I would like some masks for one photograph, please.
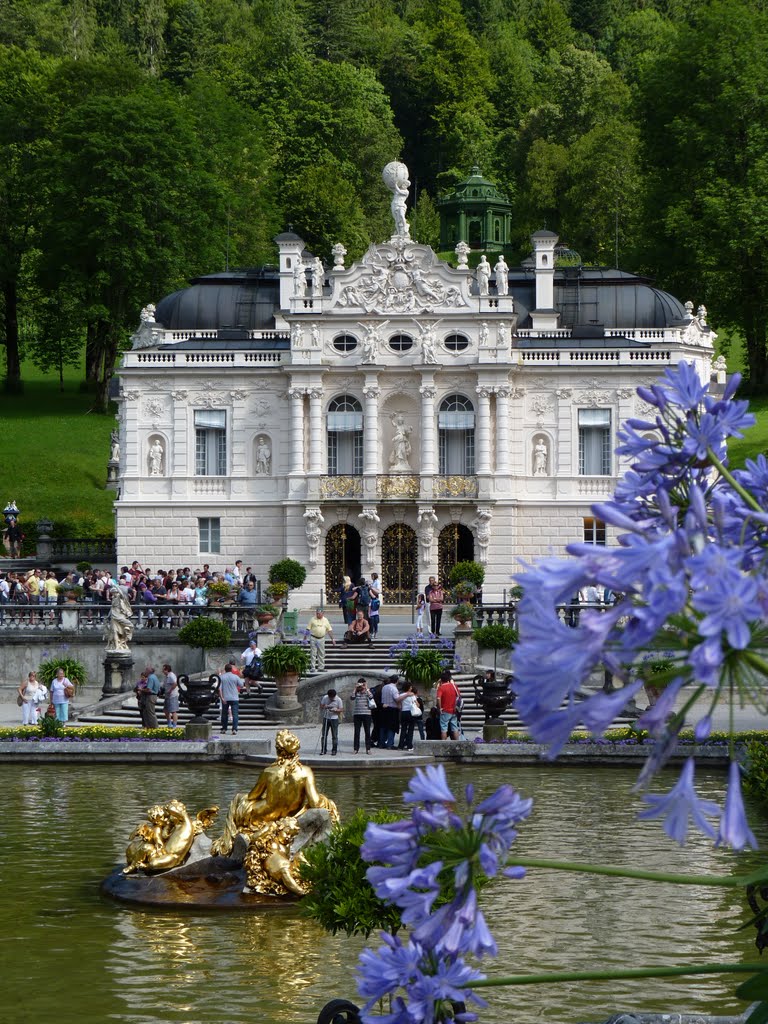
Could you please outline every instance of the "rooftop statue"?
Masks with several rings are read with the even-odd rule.
[[[394,160],[385,166],[382,173],[383,180],[387,187],[393,194],[391,209],[395,224],[395,236],[410,239],[410,232],[409,225],[406,219],[406,206],[410,183],[407,166],[403,163]]]

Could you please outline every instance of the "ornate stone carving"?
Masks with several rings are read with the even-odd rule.
[[[434,538],[435,529],[438,522],[438,518],[432,506],[418,508],[417,517],[417,531],[421,552],[421,560],[423,565],[427,566],[431,564],[431,551]]]
[[[395,239],[391,242],[371,247],[359,263],[349,271],[350,279],[344,283],[337,278],[338,292],[335,299],[338,306],[363,308],[367,313],[428,313],[439,307],[467,306],[467,277],[439,262],[430,247]]]
[[[381,392],[380,386],[373,384],[365,384],[362,390],[364,397],[371,399],[379,399]]]
[[[247,390],[241,389],[237,389],[230,391],[230,397],[235,401],[242,401],[246,399],[248,394]]]
[[[719,373],[727,371],[727,365],[725,357],[721,354],[714,360],[712,364],[712,368],[714,371]]]
[[[470,245],[463,241],[459,241],[455,247],[454,251],[457,257],[457,269],[462,270],[468,270],[468,256],[471,251]]]
[[[256,475],[267,476],[271,475],[272,453],[268,437],[264,435],[260,435],[257,440],[256,448],[255,469]]]
[[[183,389],[178,389],[171,392],[171,396],[174,400],[176,402],[183,404],[186,400],[188,396],[188,391]]]
[[[379,498],[417,498],[420,492],[420,477],[413,475],[392,475],[377,478],[377,493]]]
[[[555,390],[555,394],[558,399],[563,400],[570,399],[573,393],[571,388],[558,388]]]
[[[153,324],[156,323],[156,307],[154,303],[150,303],[141,309],[140,316],[140,321],[143,323],[149,323]]]
[[[316,349],[320,349],[320,332],[317,323],[313,323],[310,328],[310,347]]]
[[[489,327],[487,322],[482,322],[479,333],[478,344],[480,348],[489,348],[490,344]]]
[[[420,340],[423,356],[423,362],[427,364],[434,364],[437,362],[436,353],[436,329],[441,321],[419,324],[420,336]]]
[[[309,555],[309,564],[313,567],[317,564],[319,547],[322,530],[321,528],[324,518],[319,507],[307,507],[303,517],[305,521],[305,531],[307,539]]]
[[[362,361],[367,364],[375,363],[377,359],[379,346],[381,342],[381,332],[389,322],[388,321],[369,323],[358,323],[364,333],[363,344],[362,342],[363,356]]]
[[[164,476],[164,457],[165,453],[163,445],[159,438],[155,438],[149,446],[148,454],[149,476]]]
[[[394,161],[387,164],[383,169],[382,176],[384,183],[393,194],[391,209],[395,227],[395,237],[410,239],[410,231],[406,216],[406,206],[410,183],[407,166],[403,163],[398,161]]]
[[[450,497],[473,498],[477,496],[478,484],[476,477],[472,476],[441,476],[435,478],[434,485],[435,497]]]
[[[406,423],[404,415],[400,410],[391,414],[390,418],[394,429],[392,440],[392,449],[389,459],[389,467],[393,473],[411,472],[410,458],[412,447],[410,438],[413,430],[411,426]]]
[[[493,389],[496,394],[498,398],[509,399],[511,392],[511,388],[507,385],[500,385],[502,386],[497,386]]]
[[[477,266],[475,275],[478,287],[478,292],[480,296],[487,296],[489,293],[489,284],[491,271],[491,267],[484,252]]]
[[[144,413],[146,417],[151,419],[156,420],[162,417],[165,411],[165,403],[160,397],[154,397],[146,400],[144,407]]]
[[[476,387],[476,392],[479,398],[488,399],[492,393],[493,389],[490,387],[485,385],[481,385]]]
[[[509,272],[509,268],[503,255],[500,255],[494,268],[497,293],[500,296],[505,296],[508,294],[509,284],[508,276]]]
[[[119,463],[120,457],[120,444],[118,431],[112,431],[110,439],[110,462],[115,463]]]
[[[618,399],[626,400],[632,397],[635,393],[634,388],[620,388],[616,390],[616,395]]]
[[[578,405],[594,408],[604,407],[611,404],[612,398],[610,392],[595,388],[591,388],[577,396],[576,401]]]
[[[497,348],[505,351],[509,349],[511,337],[509,325],[505,322],[501,321],[497,327]]]
[[[478,560],[482,563],[487,563],[488,549],[491,539],[491,521],[493,513],[491,507],[478,507],[475,518],[471,521],[470,526],[474,531],[476,540],[478,545]]]
[[[419,391],[422,397],[429,399],[434,399],[436,395],[436,389],[434,385],[428,384],[430,385],[422,385],[419,387]]]
[[[309,389],[307,393],[309,394],[310,399],[317,400],[323,399],[324,392],[321,387],[314,387]]]
[[[259,397],[253,404],[253,408],[257,416],[264,416],[270,411],[271,407],[270,401]]]
[[[548,395],[536,395],[531,398],[530,405],[532,411],[536,414],[537,420],[542,420],[553,412],[552,398]]]
[[[363,489],[363,482],[361,477],[355,477],[335,476],[321,478],[320,491],[321,498],[358,498],[362,497]]]
[[[344,260],[348,250],[340,243],[335,243],[331,250],[334,261],[334,272],[344,270]]]
[[[291,328],[291,347],[294,349],[302,349],[304,342],[304,332],[303,325],[298,323],[294,323]]]
[[[293,400],[303,400],[305,393],[305,388],[293,387],[288,390],[288,397]]]
[[[548,467],[549,457],[549,453],[546,440],[541,434],[535,440],[533,451],[533,476],[545,476],[549,475]]]
[[[372,566],[376,564],[376,550],[379,538],[379,525],[381,521],[375,506],[365,506],[358,517],[362,521],[360,531],[361,535],[366,551],[366,562],[368,566]]]

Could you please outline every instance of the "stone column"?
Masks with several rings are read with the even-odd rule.
[[[508,386],[503,385],[495,387],[496,399],[496,462],[495,467],[498,474],[509,475],[509,400],[510,390]]]
[[[422,384],[419,390],[422,398],[421,409],[421,472],[422,476],[434,475],[436,471],[435,444],[435,426],[434,403],[436,390],[431,377],[422,377]]]
[[[476,438],[477,442],[476,475],[489,475],[491,471],[490,428],[490,389],[486,386],[479,386],[475,389],[478,396],[478,418]]]
[[[323,452],[322,439],[322,407],[323,389],[316,387],[309,390],[310,404],[309,414],[310,432],[310,441],[309,470],[310,474],[319,475],[323,472],[322,456]]]
[[[377,376],[366,377],[363,393],[365,401],[364,410],[364,474],[376,476],[379,471],[379,410],[378,401],[380,394],[380,389],[377,383]]]
[[[288,393],[291,401],[291,474],[303,475],[304,471],[304,398],[305,392],[303,388],[292,386]]]

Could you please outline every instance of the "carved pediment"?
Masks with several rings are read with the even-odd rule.
[[[353,312],[397,314],[430,313],[436,310],[458,310],[469,305],[470,276],[465,272],[454,270],[438,258],[430,247],[394,237],[390,242],[371,246],[361,260],[346,271],[334,276],[331,306],[334,312]]]

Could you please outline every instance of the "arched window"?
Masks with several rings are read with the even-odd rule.
[[[451,394],[441,401],[438,414],[439,448],[439,474],[444,475],[456,475],[465,476],[474,475],[475,469],[474,446],[475,424],[474,406],[468,398],[460,394]]]
[[[328,474],[332,476],[339,475],[363,475],[363,415],[361,403],[354,397],[347,394],[335,398],[329,403],[327,419]]]

